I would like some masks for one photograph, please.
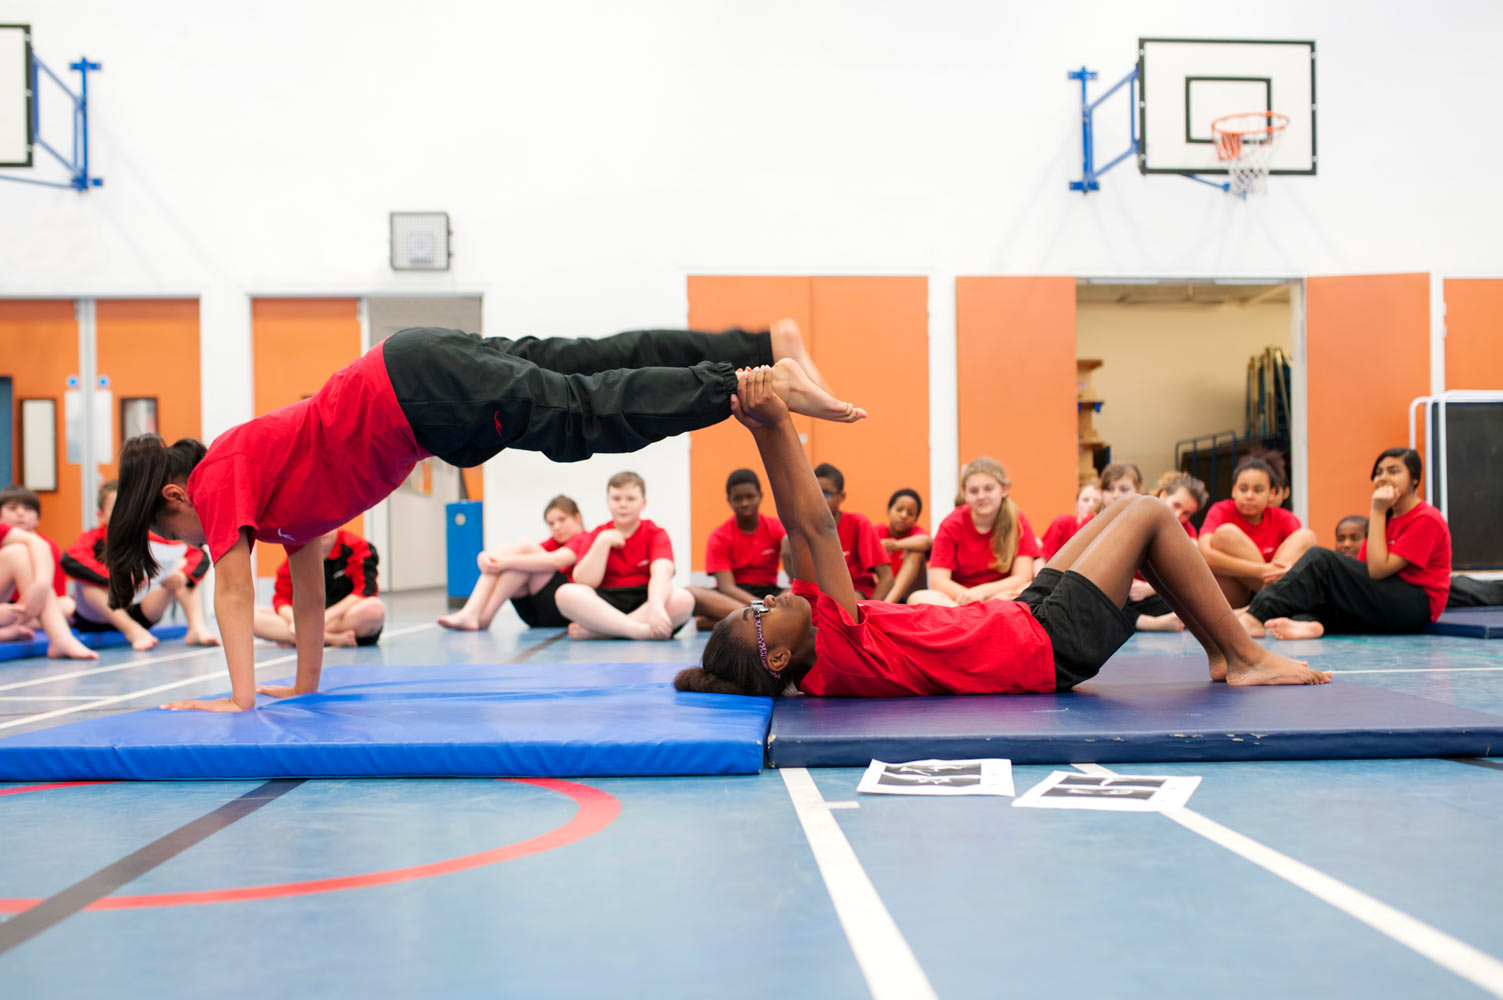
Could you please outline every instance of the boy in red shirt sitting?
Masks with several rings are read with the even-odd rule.
[[[1205,648],[1211,680],[1237,685],[1326,683],[1330,675],[1269,651],[1247,637],[1179,522],[1160,499],[1146,497],[1120,500],[1084,526],[1017,601],[974,601],[957,607],[858,601],[836,531],[787,410],[759,370],[744,377],[733,403],[734,414],[754,435],[783,524],[789,533],[795,568],[795,589],[724,618],[706,643],[701,666],[681,671],[674,680],[678,690],[778,697],[789,685],[815,695],[883,697],[937,694],[1054,692],[1068,689],[1094,675],[1134,629],[1121,607],[1135,571],[1141,567]]]
[[[890,559],[869,519],[857,512],[843,512],[841,508],[846,498],[843,473],[830,463],[822,463],[813,470],[827,505],[835,520],[842,549],[856,590],[863,598],[885,600],[892,587],[893,579]]]
[[[554,599],[559,610],[571,623],[567,633],[574,639],[626,638],[631,639],[667,639],[692,617],[696,598],[687,589],[675,586],[672,544],[666,531],[640,515],[645,507],[645,480],[635,472],[623,471],[608,480],[607,501],[612,520],[598,526],[580,546],[572,582],[559,586]]]
[[[387,609],[377,596],[378,554],[374,546],[357,534],[340,528],[320,536],[325,586],[324,646],[365,646],[377,644],[384,625]],[[293,602],[294,593],[290,562],[285,558],[277,573],[272,607],[255,606],[253,625],[256,637],[287,645],[295,645]]]
[[[71,617],[75,609],[75,602],[67,593],[66,579],[61,568],[62,553],[57,544],[38,531],[41,508],[40,499],[35,492],[25,486],[14,485],[0,492],[0,522],[35,534],[45,542],[51,551],[54,573],[52,579],[53,592],[57,597],[64,620]],[[39,620],[31,619],[26,624],[34,628],[40,625]],[[18,599],[18,594],[14,591],[11,595],[12,602]]]
[[[749,469],[735,469],[726,479],[726,497],[734,516],[713,530],[707,540],[705,571],[715,576],[715,587],[687,587],[694,598],[697,629],[708,632],[722,618],[756,600],[779,593],[778,579],[781,546],[786,534],[778,520],[761,514],[762,488],[756,473]]]

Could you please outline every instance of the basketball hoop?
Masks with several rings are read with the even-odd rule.
[[[1227,115],[1216,119],[1211,124],[1218,159],[1227,164],[1231,193],[1242,196],[1264,193],[1273,154],[1290,121],[1287,115],[1269,111]]]

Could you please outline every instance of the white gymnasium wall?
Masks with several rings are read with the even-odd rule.
[[[633,326],[683,323],[686,273],[924,273],[930,275],[934,482],[945,484],[954,465],[953,278],[966,274],[1249,276],[1392,271],[1503,273],[1485,188],[1462,171],[1503,161],[1503,136],[1491,128],[1491,68],[1503,29],[1503,6],[1489,0],[1270,2],[1251,8],[1191,2],[887,2],[644,0],[635,3],[307,2],[119,4],[110,0],[9,0],[4,20],[32,24],[38,53],[57,67],[83,54],[105,65],[94,86],[94,161],[107,186],[88,195],[0,183],[0,295],[200,294],[203,303],[205,435],[249,416],[249,294],[483,292],[488,333],[595,334]],[[1087,63],[1110,82],[1131,68],[1138,35],[1313,38],[1317,41],[1321,176],[1273,181],[1268,199],[1242,204],[1176,177],[1144,178],[1124,163],[1088,198],[1065,189],[1080,167],[1076,92],[1065,71]],[[538,535],[545,497],[566,488],[600,518],[604,477],[629,465],[650,482],[650,513],[687,545],[687,444],[680,439],[636,455],[553,469],[532,455],[506,455],[487,470],[487,537]],[[387,211],[448,210],[455,226],[453,270],[445,275],[395,275],[387,268]],[[1126,107],[1103,109],[1120,126]]]

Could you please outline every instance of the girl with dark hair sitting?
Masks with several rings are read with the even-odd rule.
[[[1445,610],[1450,586],[1451,536],[1443,515],[1416,495],[1422,476],[1421,456],[1411,448],[1389,448],[1379,455],[1372,470],[1373,491],[1365,541],[1354,559],[1323,548],[1311,548],[1282,578],[1258,591],[1240,620],[1254,638],[1269,633],[1280,639],[1315,638],[1328,633],[1420,633]]]
[[[507,447],[539,451],[556,461],[577,461],[596,453],[633,451],[662,438],[718,422],[728,416],[740,368],[764,364],[793,409],[814,417],[848,422],[864,418],[865,412],[835,399],[804,372],[808,357],[796,328],[783,323],[770,332],[638,331],[601,339],[484,339],[461,331],[421,328],[398,331],[334,376],[313,396],[230,429],[209,447],[188,439],[167,447],[159,436],[145,435],[127,441],[120,455],[119,492],[107,543],[111,607],[128,607],[138,586],[158,570],[147,543],[149,532],[207,547],[216,570],[215,609],[234,693],[228,698],[176,702],[166,707],[233,712],[253,708],[257,691],[278,698],[318,690],[324,639],[324,579],[321,546],[309,544],[383,499],[405,480],[417,462],[433,455],[460,467],[476,466]],[[289,555],[297,652],[296,684],[258,688],[254,681],[252,547],[257,540],[283,544]]]
[[[1066,690],[1090,678],[1134,631],[1122,607],[1134,572],[1141,567],[1207,651],[1211,679],[1238,685],[1326,683],[1330,675],[1264,649],[1246,635],[1181,525],[1163,502],[1153,497],[1123,498],[1090,521],[1061,550],[1054,563],[1015,601],[977,601],[958,606],[902,605],[857,599],[833,520],[787,411],[760,371],[746,376],[733,404],[737,419],[750,430],[759,448],[781,521],[789,532],[796,581],[791,593],[766,599],[720,621],[707,642],[701,665],[678,673],[676,689],[776,697],[790,685],[813,695],[884,697],[917,695],[1049,692]]]

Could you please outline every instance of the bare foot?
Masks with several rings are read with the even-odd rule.
[[[333,632],[326,633],[324,639],[324,645],[330,647],[352,647],[357,645],[355,633],[351,631]]]
[[[1261,638],[1265,636],[1266,632],[1264,624],[1243,610],[1238,613],[1237,617],[1245,632],[1252,638]]]
[[[480,630],[481,626],[477,620],[466,615],[462,611],[440,617],[436,621],[442,626],[450,630],[471,631]]]
[[[1228,670],[1226,657],[1219,653],[1211,654],[1207,654],[1210,679],[1214,682],[1226,682]]]
[[[98,659],[98,653],[86,647],[70,634],[64,640],[50,642],[47,654],[49,658],[88,659]]]
[[[1230,686],[1240,686],[1324,684],[1331,680],[1331,672],[1310,669],[1305,662],[1284,657],[1267,650],[1263,650],[1251,661],[1229,661],[1226,680]]]
[[[0,628],[0,642],[17,641],[29,641],[35,638],[35,634],[33,630],[22,625],[16,624],[10,624]]]
[[[831,391],[828,383],[822,376],[806,348],[797,322],[791,318],[783,318],[773,323],[770,328],[771,345],[774,362],[789,358],[797,362],[819,388],[823,389],[827,393]]]
[[[132,648],[137,651],[146,651],[155,647],[159,641],[157,637],[144,629],[140,629],[138,634],[132,635],[128,637]]]
[[[1164,615],[1156,616],[1139,615],[1136,621],[1136,629],[1140,631],[1161,632],[1181,632],[1186,628],[1177,615],[1172,612]]]
[[[1270,619],[1264,623],[1268,633],[1281,640],[1305,639],[1321,638],[1324,633],[1323,624],[1317,621],[1300,621],[1283,617]]]
[[[195,646],[212,646],[216,647],[221,645],[220,639],[205,632],[196,631],[190,629],[185,635],[184,640],[186,645]]]
[[[784,400],[790,411],[816,418],[838,422],[855,422],[865,418],[867,414],[865,410],[837,399],[814,383],[797,361],[785,358],[773,366],[773,391]]]

